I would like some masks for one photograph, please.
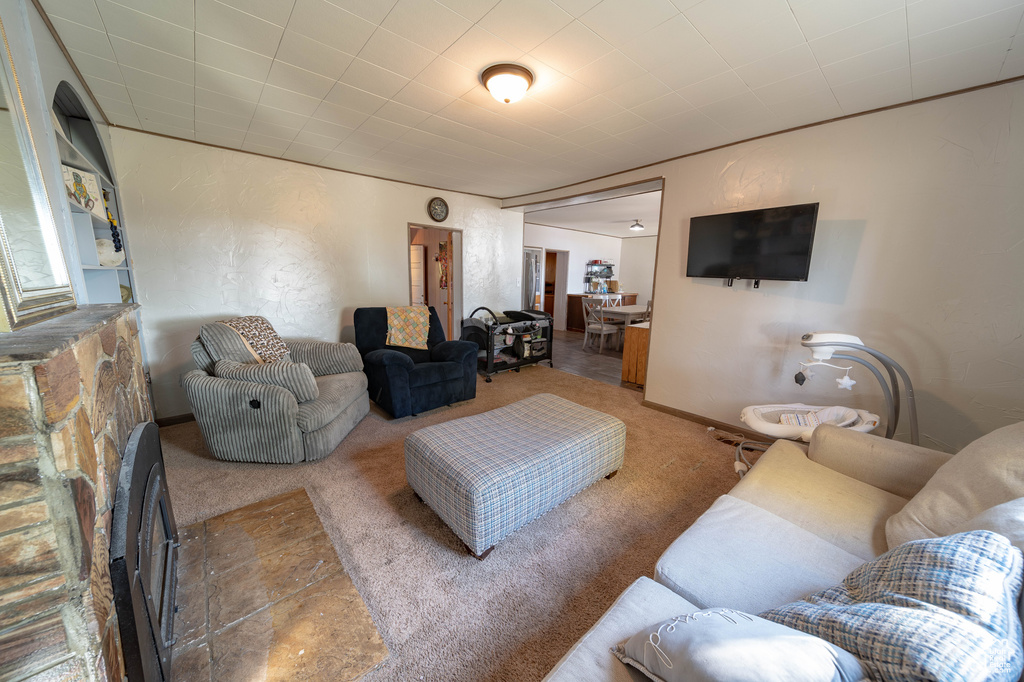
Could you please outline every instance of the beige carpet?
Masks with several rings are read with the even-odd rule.
[[[344,565],[366,603],[392,657],[366,680],[539,681],[635,578],[652,574],[657,558],[676,537],[737,480],[732,467],[732,448],[711,438],[703,426],[640,406],[642,394],[537,365],[494,377],[493,384],[479,380],[476,400],[401,420],[391,420],[375,407],[330,457],[318,463],[289,466],[227,463],[214,460],[206,451],[195,422],[164,428],[161,435],[175,516],[180,527],[298,487],[306,489]],[[545,391],[618,417],[628,426],[625,465],[615,478],[598,482],[500,543],[483,563],[471,557],[455,535],[415,497],[404,475],[403,438],[418,428],[487,410]],[[493,442],[494,449],[515,448],[515,442]]]

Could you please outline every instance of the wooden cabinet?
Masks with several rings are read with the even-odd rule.
[[[623,350],[622,372],[621,381],[642,385],[645,384],[650,322],[626,326]]]
[[[582,306],[582,300],[584,297],[593,298],[603,298],[610,300],[617,298],[621,298],[621,305],[635,305],[637,300],[637,293],[618,293],[616,294],[568,294],[566,325],[567,330],[581,332],[585,331],[585,324]]]

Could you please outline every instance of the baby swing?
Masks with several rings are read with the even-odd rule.
[[[879,351],[865,346],[857,336],[832,332],[811,332],[801,337],[801,345],[811,349],[812,361],[800,363],[802,369],[794,377],[797,384],[802,386],[812,375],[811,366],[823,366],[845,371],[845,375],[836,380],[838,388],[850,390],[856,382],[848,375],[852,367],[843,367],[825,361],[833,359],[848,360],[862,365],[870,370],[880,384],[887,406],[886,438],[893,438],[900,416],[900,395],[899,380],[902,379],[905,388],[910,422],[910,437],[913,444],[919,444],[918,425],[914,392],[909,376],[899,364]],[[879,424],[879,416],[867,411],[840,406],[813,406],[800,403],[749,406],[743,409],[740,416],[742,421],[754,430],[776,438],[797,439],[808,442],[814,429],[821,424],[830,424],[862,432],[872,432]],[[866,353],[876,359],[888,373],[888,381],[875,365],[857,356],[837,353],[836,350],[856,350]],[[750,448],[751,442],[743,442],[737,448],[735,468],[741,477],[750,466],[741,452],[744,447]],[[753,447],[761,451],[765,447]]]

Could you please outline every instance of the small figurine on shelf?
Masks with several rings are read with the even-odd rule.
[[[104,202],[106,207],[107,217],[110,225],[111,237],[114,247],[114,251],[118,252],[122,251],[123,247],[118,227],[117,221],[109,209],[109,195],[108,191],[104,190],[103,193]]]

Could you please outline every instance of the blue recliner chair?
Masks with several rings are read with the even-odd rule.
[[[356,308],[354,315],[356,346],[363,359],[364,369],[368,379],[370,399],[396,418],[417,414],[439,407],[474,398],[476,391],[477,361],[478,346],[468,341],[446,341],[440,321],[434,308],[430,307],[430,323],[426,350],[391,346],[386,344],[388,328],[386,307]]]

